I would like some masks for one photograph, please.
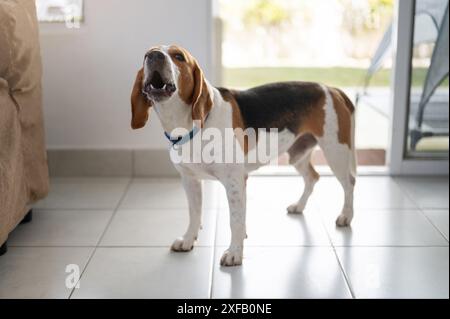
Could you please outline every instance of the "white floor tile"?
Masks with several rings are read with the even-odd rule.
[[[427,208],[434,209],[449,209],[449,181],[448,177],[409,177],[403,178],[395,178],[396,182],[400,185],[411,198],[415,202],[422,208],[427,209]]]
[[[365,177],[361,176],[356,178],[356,184],[354,192],[354,207],[366,209],[415,209],[417,207],[401,189],[391,177]],[[321,209],[329,211],[337,216],[340,214],[344,201],[344,193],[340,184],[334,177],[324,177],[318,182],[309,201],[316,203]]]
[[[180,179],[165,179],[161,180],[153,179],[135,179],[132,182],[121,204],[120,208],[125,209],[161,208],[187,208],[188,206],[187,198]],[[219,199],[217,193],[218,186],[217,183],[205,182],[203,185],[203,208],[210,208],[219,207]]]
[[[331,245],[325,229],[321,221],[320,213],[308,212],[301,214],[288,214],[285,210],[281,211],[273,211],[255,210],[249,209],[247,216],[247,233],[248,237],[245,241],[245,246],[329,246]],[[231,237],[229,214],[228,210],[222,210],[219,215],[217,234],[216,245],[221,246],[225,246],[229,245]]]
[[[32,298],[50,298],[65,299],[69,297],[71,290],[66,287],[66,279],[69,273],[66,273],[66,267],[71,264],[78,265],[81,273],[85,266],[94,248],[39,248],[11,247],[6,255],[0,257],[0,298],[11,298],[15,299]]]
[[[449,210],[425,210],[424,213],[446,238],[449,240]]]
[[[212,290],[214,298],[351,298],[351,296],[333,250],[325,247],[278,247],[266,248],[247,247],[244,252],[244,264],[240,267],[221,267],[219,263],[221,256],[221,251],[216,252]]]
[[[288,206],[296,202],[300,199],[304,186],[303,179],[299,176],[297,177],[249,177],[247,185],[247,209],[269,212],[267,211],[283,213],[286,212]],[[314,212],[316,208],[313,201],[311,201],[304,211],[308,212],[309,211]]]
[[[118,204],[120,199],[123,195],[129,180],[126,178],[57,178],[51,180],[50,191],[48,197],[33,205],[36,208],[61,209],[114,209]]]
[[[449,298],[449,252],[448,247],[348,247],[337,249],[339,257],[349,279],[350,284],[357,298]]]
[[[166,248],[98,248],[83,276],[80,283],[80,288],[75,291],[73,298],[199,298],[209,298],[210,282],[210,273],[212,254],[212,248],[202,248],[198,247],[189,253],[177,253],[171,252]]]
[[[64,210],[35,210],[33,216],[32,222],[17,227],[10,235],[8,241],[10,245],[15,246],[96,246],[102,234],[105,230],[113,212],[112,211]]]
[[[135,210],[118,210],[101,243],[101,246],[170,246],[176,238],[183,235],[188,227],[189,215],[187,207],[180,209],[157,209]],[[214,241],[216,214],[216,210],[203,210],[203,226],[200,231],[198,240],[195,246],[214,246]]]
[[[373,210],[362,213],[356,212],[351,227],[336,227],[334,218],[324,215],[324,222],[334,245],[339,246],[445,246],[449,244],[444,238],[427,219],[420,211],[402,211]]]

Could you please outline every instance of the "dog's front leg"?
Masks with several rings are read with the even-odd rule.
[[[247,175],[243,173],[244,174],[237,174],[232,176],[228,176],[225,180],[222,181],[226,189],[229,206],[231,234],[231,242],[229,248],[224,253],[221,259],[221,266],[234,266],[242,264],[243,254],[243,243],[246,236],[246,185]]]
[[[199,230],[201,226],[202,192],[202,186],[201,181],[188,176],[182,175],[182,183],[184,188],[187,195],[188,202],[189,208],[189,214],[190,218],[188,228],[185,234],[181,237],[176,239],[172,245],[171,249],[174,251],[181,252],[189,251],[193,249],[194,243],[197,238]]]

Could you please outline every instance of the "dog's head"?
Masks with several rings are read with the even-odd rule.
[[[191,106],[192,110],[192,119],[201,121],[202,125],[205,118],[212,107],[212,103],[203,73],[196,60],[187,50],[175,45],[169,46],[160,46],[154,47],[147,51],[144,56],[143,67],[138,71],[131,95],[132,115],[131,125],[134,130],[143,127],[147,121],[149,108],[155,103],[161,103],[170,99],[179,99],[181,107]]]

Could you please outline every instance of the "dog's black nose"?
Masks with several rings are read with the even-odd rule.
[[[148,52],[146,56],[149,62],[158,61],[163,61],[165,59],[165,55],[160,51],[159,51],[153,50],[155,51]]]

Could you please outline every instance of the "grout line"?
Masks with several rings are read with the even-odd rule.
[[[391,178],[392,182],[398,187],[403,195],[420,210],[421,208],[419,204],[412,198],[406,188],[408,187],[406,187],[404,188],[395,178]]]
[[[171,251],[171,245],[126,245],[128,246],[120,245],[116,246],[112,245],[100,245],[95,247],[98,247],[96,248],[109,249],[124,249],[131,248],[135,249],[136,248],[143,248],[150,249],[154,248],[155,249],[166,249],[170,251]],[[214,246],[202,245],[195,245],[194,249],[196,248],[205,249],[209,249],[214,248]]]
[[[449,240],[445,235],[438,227],[428,216],[425,212],[426,211],[421,210],[420,212],[428,221],[436,230],[444,239],[448,244],[449,242]]]
[[[117,204],[109,221],[106,226],[105,229],[98,240],[96,246],[98,247],[106,233],[112,221],[116,215],[119,209],[119,208],[128,192],[133,181],[133,178],[130,178],[128,183],[124,190],[124,191]]]
[[[71,299],[74,292],[75,292],[76,286],[80,283],[81,279],[89,264],[95,253],[96,249],[96,247],[90,247],[91,249],[91,251],[89,255],[78,280],[76,284],[72,289],[67,299]]]
[[[135,150],[131,150],[131,177],[134,177],[136,175],[135,168],[135,160],[136,156],[135,152],[136,152]]]
[[[9,245],[8,243],[8,247],[21,248],[96,248],[96,246],[94,245],[85,245],[87,246],[79,245],[29,245],[13,244]]]
[[[212,249],[212,254],[211,269],[210,276],[209,299],[213,299],[213,290],[214,280],[215,268],[217,249],[219,246],[216,245],[218,237],[218,233],[219,215],[220,214],[222,209],[218,207],[218,208],[215,209],[215,215],[216,221],[215,219],[214,239],[214,243]],[[215,188],[216,195],[218,196],[220,195],[217,188]]]
[[[89,208],[85,207],[79,208],[56,207],[47,208],[45,207],[33,207],[33,211],[37,212],[54,211],[75,211],[86,212],[95,211],[93,212],[100,211],[110,211],[110,212],[115,210],[115,207],[111,207]]]
[[[320,208],[318,208],[319,213],[320,215],[320,219],[322,227],[324,228],[330,243],[332,249],[339,267],[343,276],[348,289],[352,298],[352,299],[356,299],[356,297],[350,280],[339,258],[339,256],[336,250],[336,246],[334,244],[331,236],[325,224],[324,217],[324,216]]]
[[[329,245],[293,245],[287,244],[271,245],[263,244],[259,245],[251,244],[247,244],[249,245],[245,245],[245,247],[252,248],[265,248],[269,249],[274,248],[316,248],[314,247],[321,248],[330,248],[333,246]],[[227,248],[230,246],[226,245],[216,245],[213,247],[222,248]]]
[[[77,284],[81,282],[82,278],[88,267],[103,238],[112,222],[116,214],[130,187],[132,183],[133,179],[134,178],[129,178],[128,182],[121,197],[120,198],[107,224],[105,228],[97,242],[96,246],[89,257],[87,262],[82,272],[81,273],[78,281]],[[68,298],[69,299],[71,299],[74,293],[76,288],[74,287],[71,292]]]
[[[107,212],[105,211],[111,212],[117,209],[113,207],[108,208],[96,208],[92,209],[88,208],[33,208],[34,211],[38,213],[47,211],[51,212],[56,211],[64,211],[71,212],[69,211],[91,212],[102,212],[100,211]],[[117,210],[130,211],[155,211],[184,210],[188,208],[188,206],[182,207],[147,207],[143,206],[138,208],[133,207],[129,208],[125,207],[118,207]],[[220,207],[203,207],[204,211],[220,209]]]
[[[333,247],[338,248],[436,248],[443,247],[447,248],[449,246],[447,245],[336,245]]]
[[[352,298],[352,299],[356,299],[356,297],[352,285],[351,287],[351,282],[347,274],[346,273],[344,268],[340,260],[337,252],[335,247],[333,245],[333,251],[336,259],[343,275],[344,279],[346,283]]]
[[[33,212],[35,212],[38,214],[44,212],[54,212],[58,211],[67,212],[78,212],[78,211],[83,213],[92,212],[113,212],[115,208],[113,207],[109,207],[111,208],[96,208],[92,209],[86,208],[33,208]]]
[[[79,183],[79,182],[87,179],[90,180],[95,183],[99,183],[110,182],[114,180],[128,180],[132,177],[129,175],[120,175],[116,176],[106,175],[79,175],[57,176],[51,175],[50,178],[52,184],[66,184]]]
[[[424,207],[423,209],[414,199],[409,193],[406,188],[404,189],[402,185],[394,179],[393,178],[394,183],[398,186],[404,195],[417,206],[419,211],[421,215],[425,217],[425,218],[432,226],[444,239],[448,244],[449,242],[449,240],[441,231],[431,220],[426,214],[424,211]],[[434,209],[429,209],[432,210]]]
[[[411,208],[405,207],[386,207],[376,208],[360,207],[356,207],[355,205],[354,209],[359,211],[360,214],[370,213],[371,214],[375,212],[384,213],[396,213],[398,212],[403,213],[407,213],[409,212],[414,213],[420,210],[420,208],[416,207],[409,207]]]

